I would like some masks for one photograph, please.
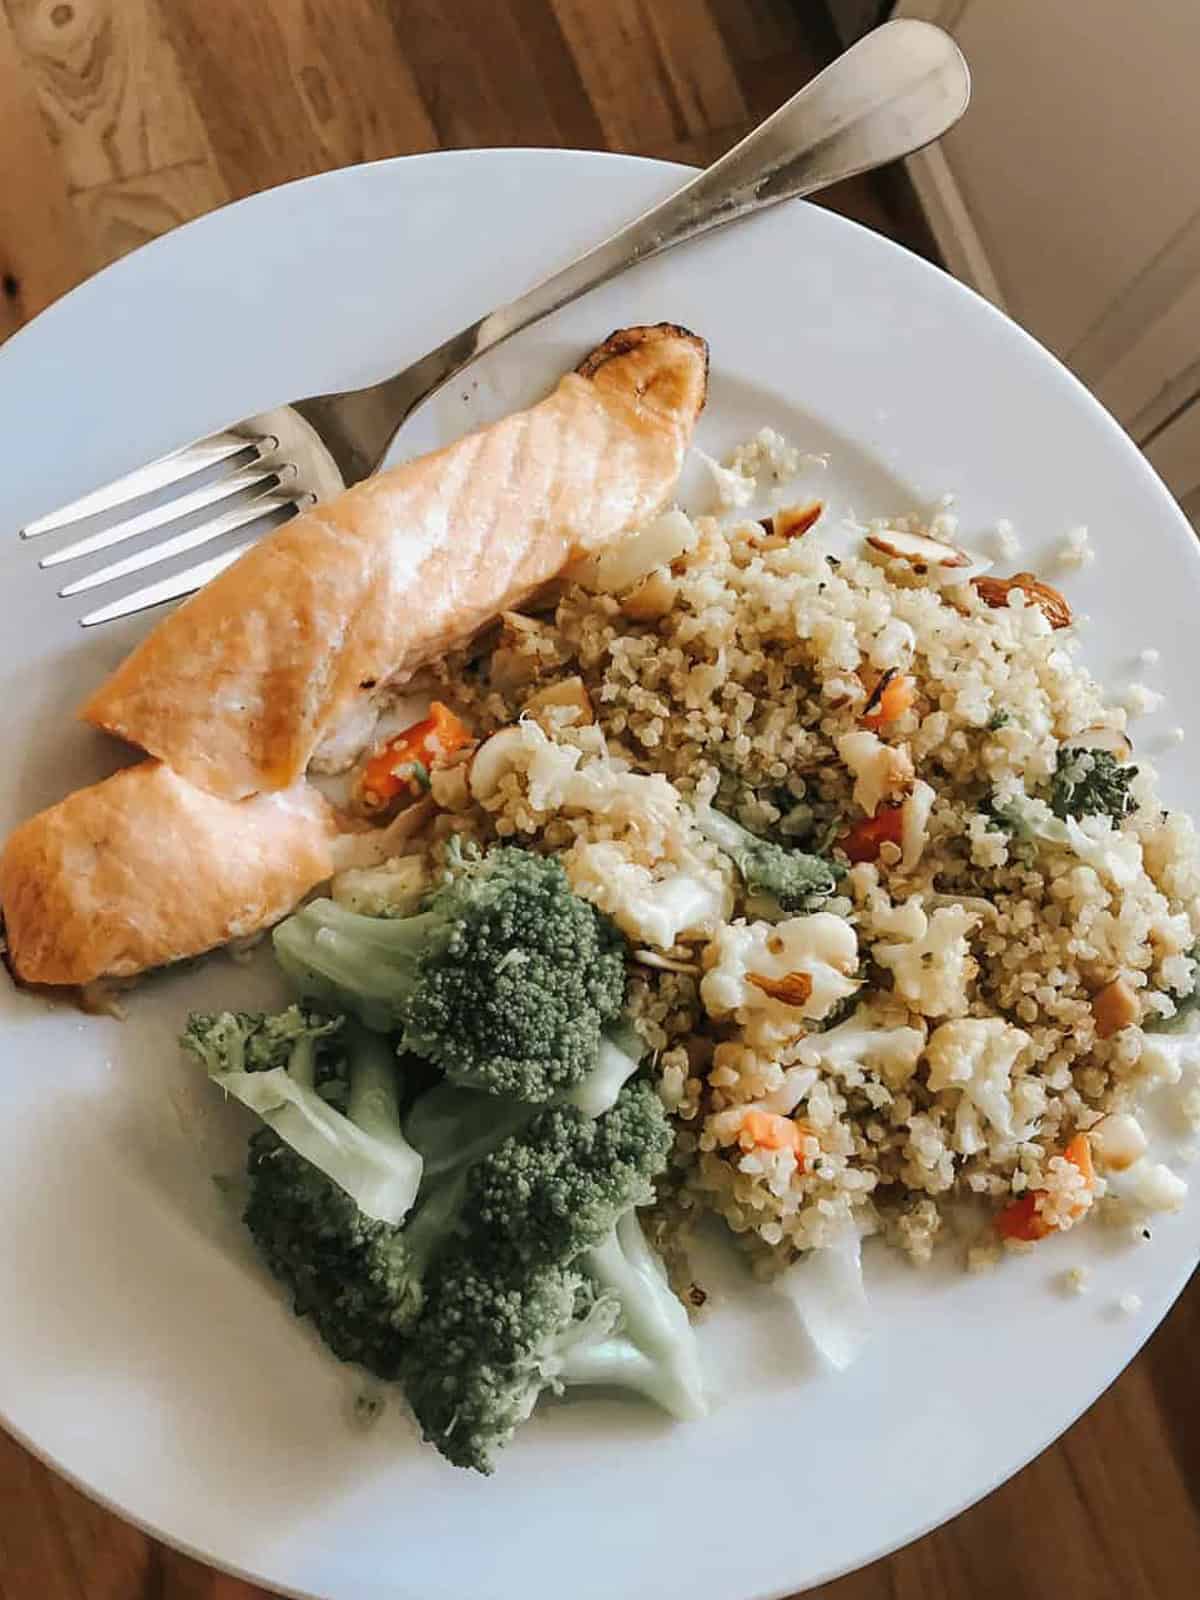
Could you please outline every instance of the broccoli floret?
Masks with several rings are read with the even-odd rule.
[[[527,1126],[540,1108],[532,1104],[443,1081],[417,1099],[403,1125],[406,1138],[423,1156],[426,1182],[477,1160],[504,1139]],[[574,1108],[586,1118],[597,1118],[613,1108],[624,1086],[637,1070],[645,1046],[627,1022],[617,1022],[603,1035],[592,1070],[578,1083],[557,1095],[552,1103]]]
[[[671,1141],[669,1124],[653,1087],[639,1082],[622,1089],[612,1110],[593,1122],[574,1107],[559,1105],[542,1112],[473,1166],[467,1175],[459,1238],[432,1265],[425,1307],[404,1358],[403,1381],[423,1432],[452,1462],[486,1472],[545,1390],[560,1392],[566,1385],[608,1383],[637,1389],[679,1416],[699,1415],[704,1408],[698,1362],[688,1319],[643,1237],[634,1208],[652,1197],[651,1180],[665,1165]]]
[[[589,1118],[573,1106],[557,1105],[538,1113],[525,1129],[506,1139],[470,1168],[463,1222],[477,1246],[492,1258],[510,1254],[531,1266],[551,1260],[569,1260],[602,1240],[625,1210],[651,1202],[654,1177],[664,1169],[673,1138],[659,1098],[648,1082],[637,1082],[622,1089],[612,1109],[598,1119]]]
[[[754,835],[735,821],[709,806],[699,806],[694,813],[699,830],[733,860],[750,897],[765,897],[775,902],[781,911],[791,913],[815,910],[833,895],[844,872],[841,866],[820,856],[785,847]]]
[[[339,1186],[290,1148],[271,1129],[261,1129],[250,1140],[248,1164],[250,1192],[243,1218],[266,1266],[290,1291],[296,1316],[310,1316],[327,1346],[343,1361],[356,1362],[388,1381],[397,1375],[401,1337],[420,1309],[419,1282],[401,1228],[366,1217]]]
[[[288,1066],[297,1044],[312,1044],[315,1058],[325,1053],[326,1047],[318,1043],[338,1033],[342,1025],[341,1017],[330,1017],[294,1005],[277,1014],[248,1013],[190,1014],[182,1041],[185,1048],[198,1057],[213,1077],[221,1073],[266,1071]]]
[[[1129,791],[1138,768],[1122,766],[1111,752],[1102,749],[1064,748],[1058,752],[1056,768],[1051,784],[1049,802],[1054,815],[1063,820],[1094,815],[1107,815],[1116,827],[1137,805]]]
[[[465,1195],[464,1173],[448,1168],[422,1185],[415,1206],[401,1225],[378,1221],[364,1214],[343,1189],[282,1141],[271,1129],[262,1129],[251,1138],[248,1157],[249,1197],[243,1218],[268,1269],[290,1290],[296,1315],[310,1317],[327,1346],[343,1361],[356,1362],[386,1381],[398,1377],[403,1340],[424,1306],[423,1282],[433,1259],[452,1237]]]
[[[584,1278],[568,1268],[550,1267],[534,1273],[507,1273],[476,1263],[470,1251],[462,1247],[445,1258],[434,1289],[406,1354],[402,1373],[405,1392],[423,1434],[453,1464],[490,1474],[496,1455],[531,1414],[542,1391],[555,1388],[578,1324],[586,1327],[586,1312],[581,1317]],[[612,1317],[605,1316],[605,1334],[611,1329]]]
[[[441,1083],[418,1098],[403,1124],[403,1134],[424,1164],[417,1199],[401,1225],[366,1216],[345,1190],[267,1127],[251,1137],[248,1159],[249,1199],[243,1216],[266,1267],[289,1289],[296,1314],[310,1317],[333,1354],[390,1381],[397,1378],[403,1342],[424,1304],[423,1282],[434,1258],[464,1229],[472,1166],[546,1112],[535,1106]],[[344,1056],[338,1054],[340,1019],[311,1018],[294,1008],[280,1018],[192,1019],[193,1046],[211,1053],[218,1038],[238,1060],[245,1060],[247,1041],[261,1071],[283,1070],[297,1036],[318,1038],[317,1093],[336,1109],[349,1110],[353,1080]],[[604,1048],[594,1072],[571,1092],[571,1098],[610,1105],[621,1087]],[[611,1147],[627,1152],[636,1144],[636,1114],[626,1112],[607,1137]],[[644,1135],[648,1148],[660,1141],[660,1128],[650,1123]],[[621,1054],[625,1077],[636,1070],[636,1060]],[[589,1144],[585,1133],[577,1142],[580,1152]],[[381,1040],[371,1039],[373,1049],[387,1049]],[[567,1114],[583,1121],[579,1109]]]
[[[403,1375],[406,1391],[424,1436],[453,1463],[490,1474],[497,1455],[532,1412],[541,1394],[579,1385],[610,1385],[634,1390],[683,1420],[705,1414],[704,1385],[693,1334],[684,1309],[670,1289],[663,1269],[646,1242],[634,1209],[629,1209],[598,1244],[571,1262],[521,1269],[513,1260],[483,1261],[467,1245],[447,1254],[439,1265],[429,1303],[406,1352]]]
[[[294,1007],[278,1016],[192,1014],[181,1043],[202,1061],[212,1080],[252,1110],[300,1156],[340,1187],[368,1219],[398,1224],[411,1208],[421,1179],[422,1161],[400,1130],[398,1064],[387,1041],[353,1023],[321,1017]]]
[[[328,900],[317,900],[276,928],[274,938],[279,964],[302,993],[352,1011],[370,1028],[402,1031],[403,1046],[440,1066],[454,1083],[535,1102],[549,1100],[559,1090],[583,1079],[595,1063],[602,1027],[620,1012],[625,984],[623,940],[611,922],[573,892],[559,862],[517,849],[499,847],[484,857],[458,859],[447,882],[433,892],[417,915],[398,918],[362,917]]]

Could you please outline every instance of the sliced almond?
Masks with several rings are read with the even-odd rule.
[[[633,960],[647,967],[679,974],[692,975],[698,974],[701,969],[697,963],[669,957],[649,949],[640,949],[633,952]]]
[[[794,971],[778,979],[750,973],[747,981],[771,998],[792,1006],[802,1006],[810,999],[813,986],[811,974],[801,971]]]
[[[904,560],[920,571],[930,567],[957,568],[969,565],[973,558],[964,550],[928,536],[895,529],[871,531],[867,536],[868,544],[889,557]]]
[[[1092,726],[1061,742],[1064,749],[1101,750],[1111,753],[1118,762],[1126,762],[1131,758],[1133,751],[1132,743],[1127,734],[1118,729],[1106,726]]]
[[[823,514],[823,502],[818,500],[799,505],[782,507],[767,518],[760,519],[760,525],[766,534],[780,542],[786,542],[803,537],[815,524]]]
[[[1061,593],[1029,572],[1021,572],[1008,579],[981,577],[974,579],[974,586],[989,608],[1001,608],[1007,606],[1010,592],[1015,588],[1021,590],[1032,604],[1038,606],[1054,629],[1068,627],[1073,619],[1068,602]]]

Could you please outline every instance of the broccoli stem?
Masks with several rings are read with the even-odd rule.
[[[310,1034],[297,1040],[288,1059],[287,1071],[295,1083],[302,1089],[316,1092],[316,1075],[317,1053],[316,1038]]]
[[[607,1028],[601,1039],[594,1066],[585,1078],[562,1096],[563,1103],[573,1106],[587,1117],[595,1119],[612,1109],[623,1087],[636,1071],[645,1051],[645,1046],[633,1027],[626,1022]]]
[[[431,1181],[452,1170],[467,1167],[512,1134],[517,1132],[536,1116],[541,1107],[443,1081],[422,1095],[415,1103],[405,1124],[405,1136],[424,1158],[425,1181]]]
[[[373,1138],[393,1145],[397,1150],[411,1148],[400,1129],[400,1101],[397,1058],[391,1044],[384,1038],[348,1020],[344,1032],[351,1063],[347,1115],[349,1120]]]
[[[843,870],[824,857],[785,847],[760,837],[709,805],[703,804],[694,807],[694,818],[699,831],[734,861],[750,901],[767,900],[784,913],[811,911],[835,894]]]
[[[635,1209],[625,1213],[605,1240],[582,1256],[580,1264],[604,1297],[615,1297],[621,1309],[619,1332],[595,1342],[582,1341],[569,1347],[563,1355],[562,1380],[566,1383],[608,1383],[627,1386],[647,1396],[677,1418],[687,1421],[707,1414],[704,1384],[694,1337],[686,1311],[671,1290],[663,1266],[646,1241]]]
[[[427,954],[439,936],[445,938],[445,920],[429,912],[406,918],[365,918],[329,900],[311,901],[301,916],[292,917],[277,927],[273,936],[278,964],[301,993],[340,1007],[351,1005],[362,1023],[376,1032],[389,1032],[398,1026],[405,1002],[416,987],[418,958]]]

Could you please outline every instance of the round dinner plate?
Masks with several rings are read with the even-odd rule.
[[[98,1498],[168,1540],[285,1591],[337,1600],[667,1600],[746,1600],[792,1592],[864,1563],[948,1518],[1014,1472],[1069,1424],[1120,1371],[1171,1305],[1196,1261],[1200,1192],[1138,1247],[1080,1229],[980,1277],[950,1260],[924,1272],[868,1249],[873,1336],[850,1372],[824,1368],[777,1293],[755,1287],[731,1253],[711,1268],[712,1305],[699,1330],[716,1404],[709,1420],[673,1425],[648,1407],[602,1396],[542,1407],[488,1480],[452,1469],[418,1440],[399,1403],[366,1430],[354,1421],[355,1379],[320,1348],[257,1266],[216,1177],[236,1170],[243,1123],[180,1058],[174,1041],[189,1007],[248,1007],[274,998],[270,972],[221,957],[155,978],[129,999],[127,1021],[89,1017],[2,984],[0,1025],[0,1417],[23,1441]],[[662,163],[594,154],[500,150],[431,155],[342,170],[244,200],[153,243],[83,285],[0,349],[0,686],[7,728],[0,820],[4,828],[129,757],[72,720],[73,709],[148,623],[84,632],[16,532],[23,523],[168,448],[292,397],[369,382],[404,364],[666,193],[686,174]],[[859,516],[921,508],[954,493],[964,543],[986,549],[998,518],[1010,519],[1024,542],[1020,563],[1048,575],[1067,531],[1086,523],[1098,559],[1060,582],[1088,623],[1086,657],[1117,694],[1142,677],[1166,702],[1135,728],[1139,757],[1159,764],[1170,802],[1199,794],[1200,553],[1168,494],[1125,435],[1064,369],[1010,322],[941,272],[840,216],[797,202],[645,265],[500,349],[411,421],[400,448],[423,450],[540,393],[618,325],[670,319],[710,340],[713,389],[697,442],[716,454],[768,423],[813,456],[802,485]],[[1090,1267],[1091,1293],[1073,1298],[1057,1286],[1074,1264]],[[1163,1107],[1161,1158],[1181,1161]]]

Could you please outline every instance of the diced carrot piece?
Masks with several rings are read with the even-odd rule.
[[[901,844],[903,823],[901,806],[881,806],[874,816],[858,820],[837,842],[852,863],[873,862],[877,860],[883,843]]]
[[[757,1148],[774,1150],[791,1149],[795,1155],[799,1166],[804,1167],[803,1140],[813,1135],[808,1124],[774,1113],[755,1108],[747,1111],[742,1121],[739,1136],[740,1146],[747,1151]]]
[[[1038,1199],[1047,1191],[1035,1190],[1028,1192],[1003,1209],[996,1217],[996,1227],[1003,1237],[1030,1242],[1038,1240],[1055,1230],[1056,1225],[1046,1220],[1038,1209]],[[1081,1132],[1073,1136],[1064,1149],[1063,1157],[1078,1168],[1085,1180],[1089,1191],[1095,1188],[1095,1174],[1090,1141],[1086,1133]],[[1077,1218],[1087,1208],[1081,1205],[1073,1209],[1073,1216]]]
[[[1036,1207],[1040,1191],[1030,1191],[1008,1205],[996,1216],[995,1225],[1002,1236],[1009,1239],[1030,1242],[1042,1239],[1052,1230],[1051,1224],[1044,1219]]]
[[[362,772],[358,787],[361,800],[369,809],[382,809],[406,792],[415,799],[427,788],[429,772],[470,741],[472,736],[463,722],[441,702],[433,701],[428,716],[393,736],[368,761]]]
[[[864,727],[876,731],[885,724],[897,720],[915,703],[916,693],[914,680],[906,675],[896,673],[888,680],[871,710],[860,719]]]
[[[1095,1173],[1090,1140],[1086,1133],[1080,1132],[1073,1136],[1066,1146],[1063,1153],[1065,1158],[1079,1169],[1086,1181],[1089,1191],[1095,1187]]]

